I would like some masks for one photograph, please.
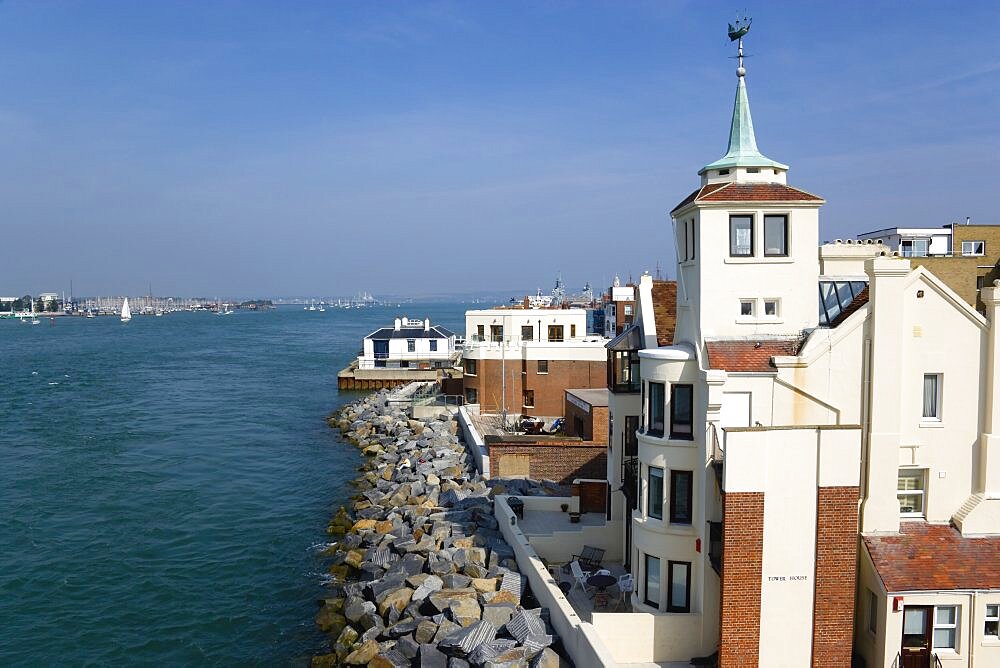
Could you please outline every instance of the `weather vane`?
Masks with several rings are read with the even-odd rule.
[[[728,35],[731,41],[738,41],[738,64],[737,75],[742,78],[745,74],[745,69],[743,65],[743,38],[750,30],[752,19],[745,15],[741,19],[738,15],[735,23],[728,24]]]

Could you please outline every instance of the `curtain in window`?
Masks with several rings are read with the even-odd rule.
[[[927,374],[924,376],[923,395],[923,412],[922,414],[924,418],[934,418],[938,417],[938,377],[933,374]]]

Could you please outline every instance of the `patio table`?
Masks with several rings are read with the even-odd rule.
[[[616,584],[618,579],[611,575],[596,574],[591,576],[587,580],[587,584],[597,588],[599,592],[604,592],[606,588]]]

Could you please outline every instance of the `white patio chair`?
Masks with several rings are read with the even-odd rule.
[[[634,581],[633,577],[630,573],[626,573],[618,577],[618,586],[620,594],[620,599],[619,603],[624,607],[625,603],[625,599],[627,595],[634,591]]]
[[[592,574],[588,571],[583,571],[578,561],[573,560],[570,565],[571,573],[575,581],[570,591],[578,585],[586,595],[588,592],[586,581]]]

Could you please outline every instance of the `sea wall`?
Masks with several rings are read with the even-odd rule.
[[[455,668],[471,665],[492,667],[525,665],[557,668],[562,646],[530,590],[493,514],[492,493],[459,440],[457,423],[450,414],[415,421],[388,400],[389,392],[381,391],[352,404],[328,420],[368,457],[355,483],[359,492],[352,498],[351,509],[341,508],[329,524],[328,532],[335,540],[324,552],[330,559],[330,596],[321,601],[316,622],[330,640],[328,651],[313,658],[313,666],[358,665],[381,666],[437,666]]]

